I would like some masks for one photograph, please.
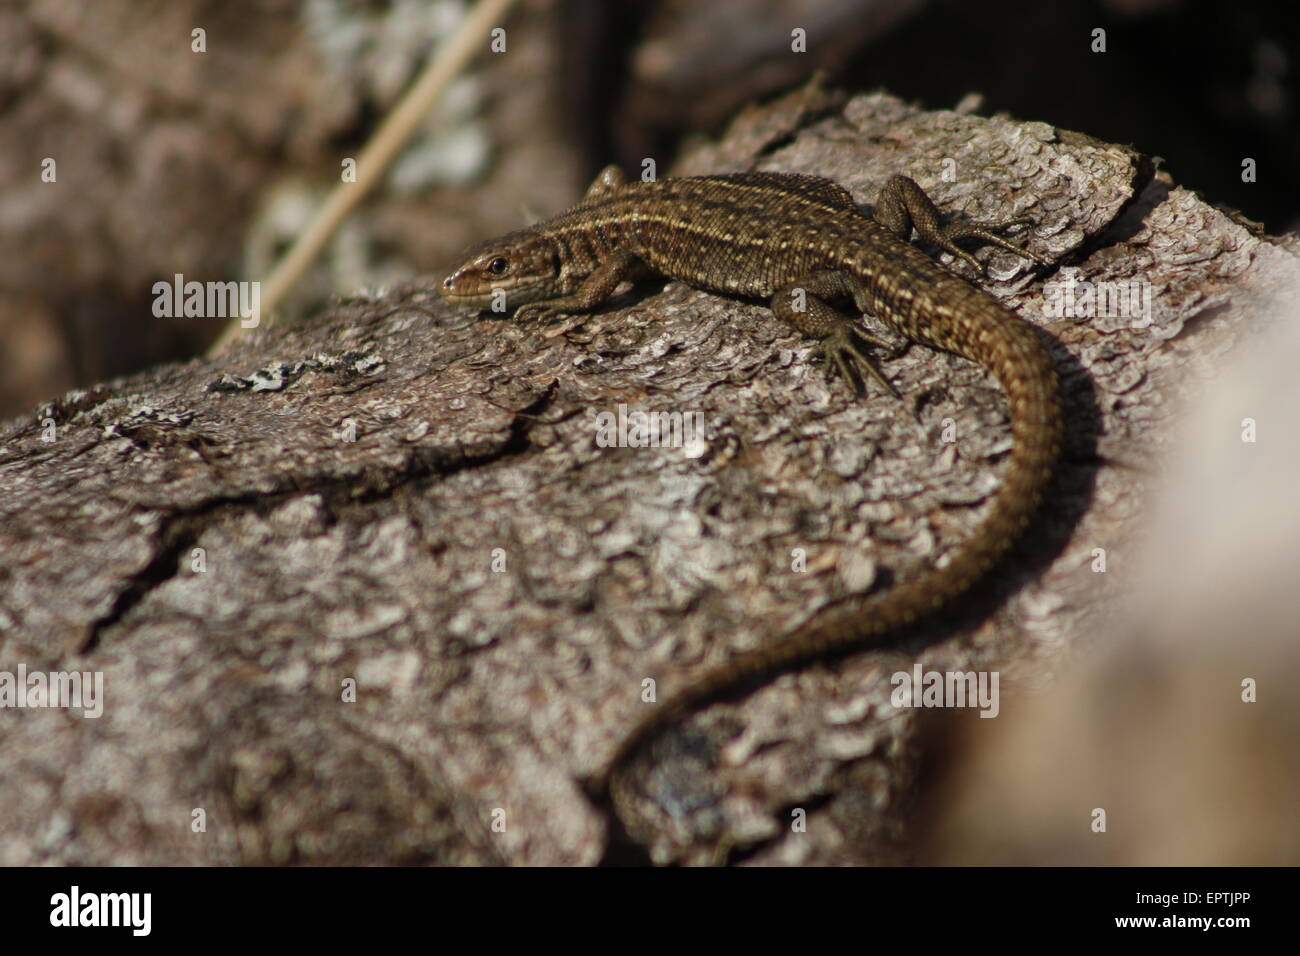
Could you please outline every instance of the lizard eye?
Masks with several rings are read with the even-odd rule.
[[[488,274],[497,276],[502,275],[506,272],[508,265],[507,259],[498,256],[489,262],[485,270]]]

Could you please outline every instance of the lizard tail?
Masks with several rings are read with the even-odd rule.
[[[1034,328],[979,292],[980,303],[971,310],[961,335],[913,337],[970,359],[994,371],[1005,394],[1011,414],[1012,450],[1005,476],[980,527],[943,567],[932,567],[913,579],[877,594],[851,596],[826,606],[813,618],[776,642],[746,651],[691,679],[678,691],[647,712],[625,737],[604,771],[586,784],[593,795],[602,797],[624,763],[649,739],[702,706],[760,679],[837,652],[880,643],[881,639],[938,610],[983,577],[1019,537],[1039,506],[1056,467],[1062,445],[1063,423],[1058,377],[1048,351]]]

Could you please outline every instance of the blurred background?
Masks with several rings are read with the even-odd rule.
[[[1300,166],[1294,5],[1263,0],[668,0],[520,0],[506,18],[507,52],[481,55],[447,92],[375,191],[338,234],[286,306],[287,315],[320,308],[334,295],[442,270],[465,245],[570,204],[598,168],[612,160],[634,170],[649,156],[666,172],[683,142],[713,135],[744,104],[799,84],[819,68],[847,90],[882,88],[934,108],[952,107],[973,91],[984,96],[983,110],[1041,120],[1163,157],[1175,179],[1279,232],[1291,226],[1300,202],[1293,175]],[[339,178],[339,160],[356,154],[469,6],[457,0],[5,0],[0,3],[0,418],[21,415],[66,389],[198,354],[219,333],[215,320],[154,318],[151,286],[178,273],[198,281],[263,278]],[[807,53],[790,52],[794,28],[807,31]],[[1242,182],[1244,158],[1257,161],[1258,182]],[[206,31],[206,53],[191,51],[193,28]],[[57,162],[57,181],[41,180],[46,158]],[[1095,30],[1104,31],[1106,53],[1092,53]]]

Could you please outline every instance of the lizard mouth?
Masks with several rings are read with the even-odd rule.
[[[465,303],[477,300],[490,300],[491,292],[467,291],[456,289],[447,285],[447,280],[438,286],[438,292],[441,297],[461,303]]]
[[[479,282],[474,283],[474,288],[467,289],[457,283],[457,274],[451,274],[436,286],[440,296],[458,305],[473,305],[485,309],[491,306],[500,294],[504,298],[506,309],[510,310],[545,297],[549,286],[543,282],[525,283],[509,280],[485,287]]]
[[[437,284],[437,292],[443,298],[457,305],[477,305],[485,307],[492,303],[496,288],[500,288],[508,300],[512,297],[513,290],[505,286],[485,287],[480,282],[466,283],[462,278],[459,282],[457,274],[451,274]],[[470,287],[466,288],[467,283]]]

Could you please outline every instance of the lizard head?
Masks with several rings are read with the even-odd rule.
[[[569,292],[563,286],[558,253],[551,241],[532,230],[522,230],[476,245],[465,252],[461,262],[438,286],[439,294],[454,304],[486,310],[492,307],[499,294],[504,294],[506,308],[512,308]]]

